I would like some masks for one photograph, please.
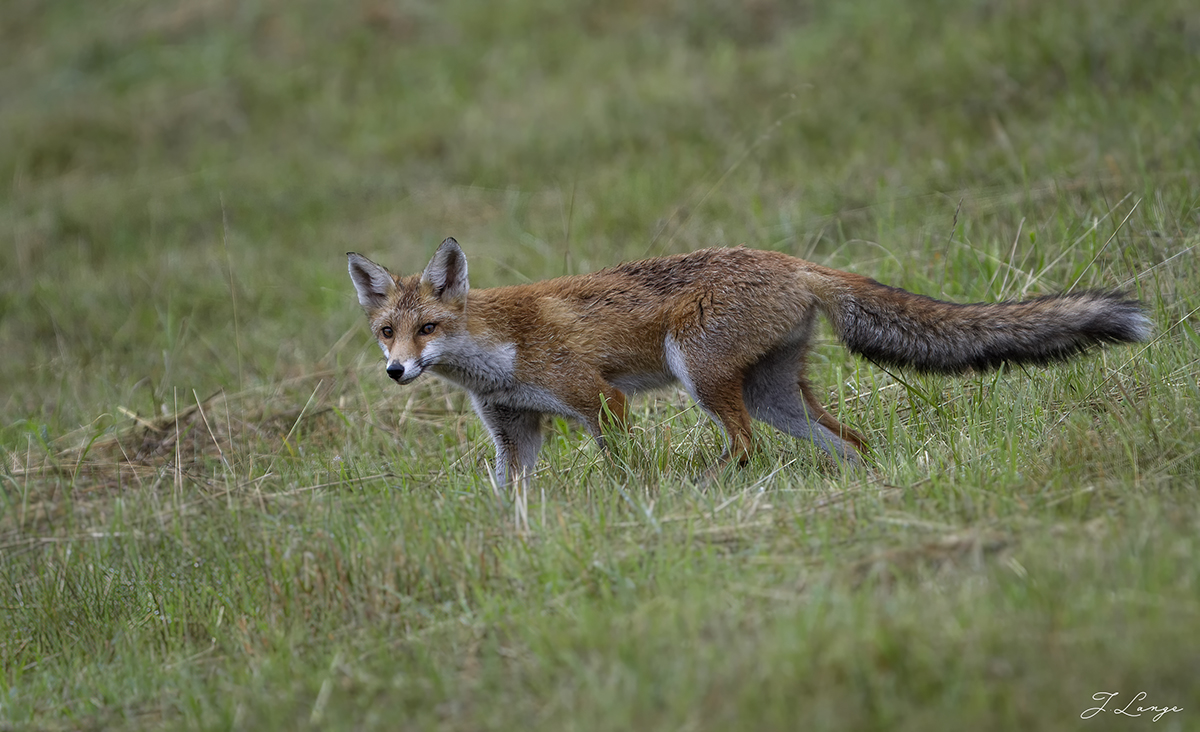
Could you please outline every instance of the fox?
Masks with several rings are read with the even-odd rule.
[[[530,479],[543,441],[544,415],[558,415],[577,422],[604,449],[606,429],[628,430],[629,395],[679,384],[724,433],[726,449],[705,478],[733,463],[745,466],[755,450],[751,422],[757,420],[799,439],[810,441],[842,463],[860,467],[869,448],[862,434],[838,422],[819,402],[804,372],[819,313],[849,350],[879,365],[952,375],[1013,365],[1044,365],[1068,359],[1100,345],[1147,341],[1152,328],[1140,302],[1119,291],[1068,292],[1021,301],[963,304],[941,301],[777,252],[743,247],[707,249],[625,263],[593,272],[524,284],[472,290],[465,253],[453,237],[444,240],[421,273],[403,277],[357,253],[347,252],[349,273],[373,333],[386,359],[386,375],[405,386],[428,372],[466,390],[495,447],[494,479],[500,484]]]

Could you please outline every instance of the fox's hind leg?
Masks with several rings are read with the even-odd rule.
[[[843,441],[853,447],[856,454],[850,456],[856,459],[864,452],[869,451],[865,438],[858,432],[840,423],[827,411],[820,404],[812,393],[810,383],[801,375],[799,381],[799,388],[810,413],[816,416],[818,424]]]
[[[718,471],[730,462],[743,466],[747,464],[754,449],[751,422],[751,416],[743,402],[741,378],[731,375],[721,379],[704,379],[695,385],[694,397],[699,405],[716,418],[723,428],[729,441],[728,447],[713,470]]]
[[[702,364],[689,361],[678,343],[668,337],[665,349],[668,365],[673,375],[680,380],[689,394],[706,413],[721,425],[729,441],[728,447],[717,463],[708,473],[708,478],[732,461],[740,465],[747,464],[754,448],[752,438],[751,417],[743,400],[743,377],[741,373],[730,371],[712,363]]]
[[[771,350],[746,371],[742,386],[743,397],[751,416],[797,438],[809,440],[836,457],[854,464],[860,463],[859,453],[865,449],[865,440],[856,432],[836,421],[816,400],[802,374],[804,353],[807,344],[800,341]]]

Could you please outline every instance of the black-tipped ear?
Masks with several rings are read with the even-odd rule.
[[[423,273],[421,281],[431,286],[435,297],[445,302],[456,302],[465,301],[469,288],[466,257],[454,238],[446,238],[438,248]]]
[[[392,276],[385,268],[354,252],[348,252],[348,270],[357,291],[360,304],[365,308],[369,309],[379,307],[384,304],[396,287]]]

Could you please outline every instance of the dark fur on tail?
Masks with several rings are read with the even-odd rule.
[[[829,314],[838,333],[849,349],[879,364],[908,367],[925,372],[955,374],[973,370],[985,371],[1006,364],[1045,364],[1066,359],[1100,344],[1144,341],[1150,337],[1150,324],[1139,302],[1116,292],[1082,292],[1042,297],[1021,302],[962,304],[948,303],[881,284],[865,277],[848,288]]]

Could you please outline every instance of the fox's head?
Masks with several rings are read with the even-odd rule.
[[[447,238],[442,243],[421,275],[399,278],[385,268],[354,252],[348,253],[349,272],[372,329],[387,360],[387,374],[402,385],[412,382],[429,367],[438,363],[446,337],[461,327],[469,289],[466,258],[454,238]]]

